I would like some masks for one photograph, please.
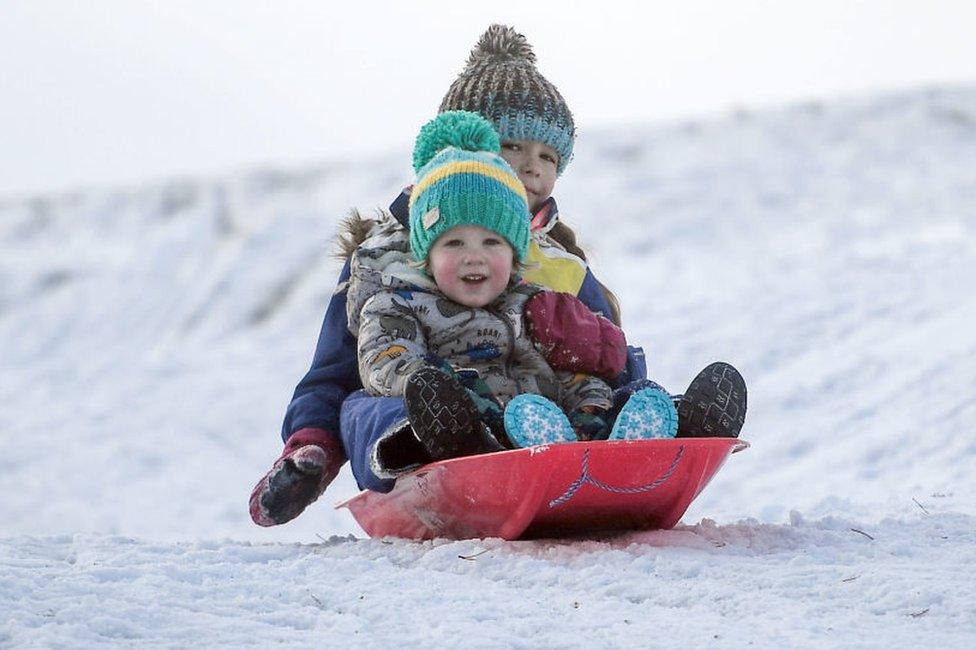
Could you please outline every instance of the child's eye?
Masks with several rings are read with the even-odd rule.
[[[458,247],[464,244],[460,239],[450,239],[443,242],[443,247]]]
[[[541,156],[544,160],[553,164],[557,164],[557,158],[549,154],[542,154]]]
[[[511,142],[505,141],[507,142],[502,142],[501,146],[503,149],[507,149],[513,151],[519,151],[520,147],[517,143]]]
[[[487,238],[483,241],[485,246],[495,246],[500,245],[503,243],[501,239],[497,238]]]

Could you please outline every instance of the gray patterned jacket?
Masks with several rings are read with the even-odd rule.
[[[428,275],[416,265],[409,251],[408,233],[395,222],[381,220],[351,258],[351,275],[347,292],[347,313],[350,331],[357,336],[359,368],[363,385],[370,394],[385,396],[403,396],[408,374],[427,363],[425,357],[432,352],[455,367],[475,369],[503,404],[522,392],[540,394],[554,401],[567,413],[582,406],[611,407],[611,388],[603,380],[589,375],[553,370],[528,335],[523,316],[525,302],[541,288],[525,284],[511,286],[493,303],[482,308],[465,307],[447,299]]]

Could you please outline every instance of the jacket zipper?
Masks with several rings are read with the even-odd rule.
[[[523,393],[523,387],[517,376],[511,371],[512,363],[512,358],[516,351],[516,338],[514,328],[509,319],[499,312],[486,306],[486,310],[500,320],[501,320],[509,336],[510,343],[509,346],[509,353],[506,358],[505,363],[505,372],[507,377],[515,383],[516,387],[516,395]]]

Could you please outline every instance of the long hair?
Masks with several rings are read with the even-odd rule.
[[[567,251],[585,261],[587,260],[586,254],[578,244],[576,234],[565,222],[560,220],[549,230],[548,234]],[[610,320],[619,327],[621,326],[621,317],[619,301],[615,295],[604,285],[597,280],[597,282],[610,308]]]

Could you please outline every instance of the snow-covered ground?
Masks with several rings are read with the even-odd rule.
[[[296,522],[266,531],[251,524],[245,507],[250,489],[281,449],[277,429],[290,393],[308,363],[337,270],[329,241],[347,208],[385,206],[409,178],[409,153],[223,178],[175,180],[108,193],[62,193],[0,202],[0,646],[183,645],[321,645],[350,639],[365,647],[429,644],[491,647],[717,646],[972,647],[976,641],[976,179],[976,86],[815,103],[759,113],[741,111],[722,120],[582,132],[575,160],[556,189],[564,218],[579,229],[599,275],[621,298],[627,335],[647,349],[652,378],[679,392],[699,368],[717,358],[739,366],[749,383],[748,450],[733,456],[675,529],[585,541],[410,541],[365,539],[351,517],[330,505],[356,492],[348,472]]]

